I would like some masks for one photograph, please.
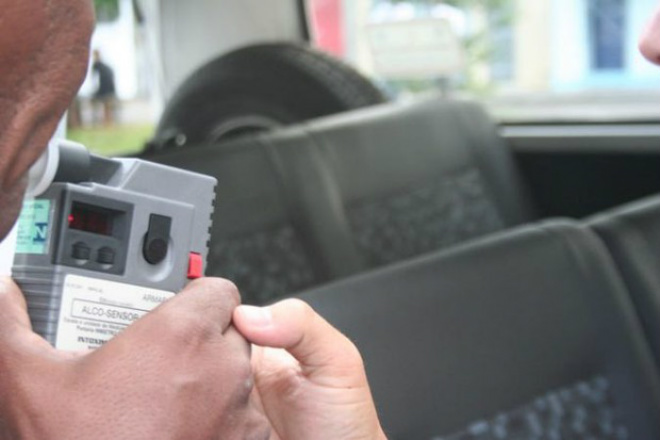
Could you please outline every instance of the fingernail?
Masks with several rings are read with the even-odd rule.
[[[256,307],[256,306],[242,305],[238,307],[237,312],[241,314],[246,321],[248,321],[251,326],[260,327],[267,327],[271,325],[273,321],[272,313],[269,308]]]

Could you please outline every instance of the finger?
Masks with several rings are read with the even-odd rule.
[[[230,326],[224,334],[224,338],[228,347],[232,350],[226,349],[226,353],[220,353],[216,355],[219,357],[223,357],[230,358],[234,362],[238,359],[244,359],[249,363],[251,363],[252,356],[252,346],[234,326]]]
[[[352,381],[360,385],[364,380],[364,373],[362,359],[354,344],[313,310],[307,303],[296,299],[282,301],[272,306],[264,308],[249,306],[239,306],[234,313],[234,325],[252,343],[261,346],[286,349],[300,364],[304,374],[332,385],[348,386]]]
[[[53,349],[45,340],[33,332],[28,312],[26,300],[20,289],[10,277],[0,277],[0,343],[10,343],[13,345],[34,348],[35,346],[41,349],[46,348],[50,350]]]
[[[224,333],[230,325],[233,311],[240,303],[240,295],[235,285],[227,280],[219,278],[200,278],[190,283],[177,295],[157,308],[143,319],[147,320],[168,321],[183,321],[187,320],[198,323],[202,327],[208,326],[219,329]]]
[[[0,327],[4,329],[6,325],[13,324],[17,324],[23,327],[28,327],[31,331],[31,325],[27,309],[27,304],[25,298],[20,289],[10,277],[2,276],[0,279]],[[4,333],[0,331],[0,336]]]
[[[660,44],[658,44],[660,37],[660,7],[658,7],[655,12],[642,35],[639,42],[639,48],[643,56],[653,63],[660,65]]]
[[[221,342],[226,331],[230,327],[232,312],[240,302],[240,297],[236,288],[231,282],[217,278],[204,278],[192,282],[178,294],[135,322],[120,334],[110,341],[106,345],[130,352],[138,345],[146,345],[142,350],[159,352],[164,350],[182,353],[188,349],[192,350],[211,341]]]

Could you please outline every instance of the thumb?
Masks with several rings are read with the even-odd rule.
[[[35,334],[32,329],[25,298],[19,288],[11,278],[3,276],[0,279],[0,344],[4,345],[9,343],[19,346],[33,346],[35,343],[45,348],[51,349],[50,345],[42,338]]]
[[[235,309],[233,316],[234,325],[249,342],[260,346],[286,349],[300,364],[303,374],[320,385],[340,387],[362,386],[366,381],[362,359],[354,344],[313,310],[307,303],[297,299],[289,299],[268,307],[240,306]]]

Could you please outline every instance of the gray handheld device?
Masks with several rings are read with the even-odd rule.
[[[18,224],[18,236],[12,276],[25,294],[34,330],[59,349],[70,350],[92,349],[102,345],[133,322],[183,288],[187,281],[202,276],[207,254],[216,183],[214,178],[137,159],[108,159],[90,154],[80,145],[65,142],[56,146],[59,164],[44,192],[34,198],[26,198]]]

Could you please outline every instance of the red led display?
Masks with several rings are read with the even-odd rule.
[[[68,218],[68,222],[69,228],[92,233],[104,235],[112,235],[112,221],[111,214],[108,212],[91,206],[78,203],[74,203]]]

